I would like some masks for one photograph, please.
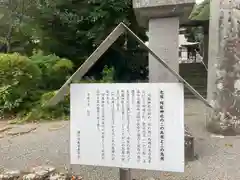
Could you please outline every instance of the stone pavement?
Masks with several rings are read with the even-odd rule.
[[[240,179],[240,137],[231,137],[215,136],[206,132],[205,127],[205,106],[200,102],[196,100],[185,100],[185,122],[195,137],[195,150],[198,156],[198,159],[192,162],[187,163],[184,173],[159,172],[134,170],[132,172],[133,178],[138,179],[145,179],[148,177],[160,178],[162,180],[235,180]],[[26,134],[14,134],[16,127],[4,132],[13,132],[11,133],[1,133],[3,137],[0,140],[0,169],[4,168],[18,170],[26,170],[36,166],[46,165],[50,165],[57,168],[60,171],[64,171],[69,168],[69,122],[65,121],[55,122],[37,124],[29,124],[25,126]],[[80,166],[73,166],[73,171],[79,173],[84,179],[93,180],[107,179],[114,180],[118,180],[118,168],[111,168]],[[23,130],[24,126],[17,126],[18,130]],[[0,129],[4,127],[1,122]]]
[[[82,180],[84,179],[80,176],[72,175],[66,172],[65,173],[61,172],[57,172],[55,168],[51,166],[36,166],[38,167],[33,167],[28,171],[12,170],[6,170],[0,174],[0,180],[47,180]]]

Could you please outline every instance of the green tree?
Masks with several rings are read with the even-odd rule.
[[[33,17],[35,22],[39,28],[37,31],[39,37],[41,49],[47,53],[54,53],[62,57],[66,57],[77,61],[76,64],[79,64],[80,60],[85,59],[100,43],[113,28],[120,22],[125,20],[130,6],[129,1],[125,1],[91,0],[84,0],[80,1],[74,0],[69,1],[63,0],[58,0],[54,1],[38,1],[35,17]]]
[[[143,38],[146,38],[143,30],[138,25],[132,7],[132,0],[81,0],[83,1],[73,0],[69,1],[65,0],[58,0],[52,1],[48,1],[39,1],[36,6],[36,10],[33,18],[35,24],[36,36],[39,41],[39,47],[46,53],[53,53],[60,57],[64,57],[72,60],[77,68],[92,53],[103,40],[120,22],[124,22],[126,24],[135,32]],[[129,79],[129,73],[139,78],[146,76],[142,71],[146,72],[146,55],[141,57],[140,54],[132,51],[137,48],[137,44],[132,42],[130,39],[123,36],[108,50],[91,72],[94,74],[101,72],[103,67],[106,65],[114,67],[116,75],[122,76],[124,80]],[[128,48],[123,48],[127,38],[128,44]],[[134,67],[131,59],[135,59],[139,58],[141,59],[135,60]],[[133,58],[135,55],[137,58]]]
[[[61,58],[66,58],[72,60],[76,68],[83,63],[86,59],[97,47],[110,32],[122,21],[126,24],[143,39],[146,39],[143,29],[139,27],[134,14],[131,0],[69,0],[4,0],[0,7],[3,11],[1,20],[0,37],[3,47],[2,51],[7,52],[19,52],[23,54],[31,55],[34,48],[44,51],[44,55],[55,54]],[[147,62],[145,53],[138,50],[138,45],[126,36],[122,36],[104,55],[99,62],[93,69],[90,74],[96,76],[101,72],[105,65],[113,66],[115,70],[115,78],[125,80],[146,78],[146,70]]]
[[[190,20],[197,20],[204,21],[209,20],[210,10],[210,0],[204,0],[203,2],[198,5],[196,4],[194,7],[192,12],[189,17]]]
[[[31,10],[34,5],[34,0],[3,0],[0,4],[0,42],[1,46],[0,51],[5,52],[23,52],[32,51],[32,49],[29,50],[29,46],[31,46],[34,44],[26,30],[27,25],[28,26],[29,22],[29,18],[27,15]]]
[[[189,20],[194,21],[200,21],[205,22],[209,20],[210,8],[210,0],[204,0],[203,2],[199,4],[195,4],[195,5],[189,17]],[[203,49],[204,37],[204,31],[203,27],[199,27],[199,26],[197,27],[188,27],[187,30],[186,38],[191,42],[200,42],[200,51],[204,50]]]
[[[189,17],[189,20],[194,21],[207,21],[209,20],[210,8],[210,0],[204,0],[203,2],[199,4],[195,4],[194,8],[193,8],[192,12]],[[203,31],[202,27],[192,27],[187,29],[187,37],[189,41],[199,41],[199,42],[203,41]]]

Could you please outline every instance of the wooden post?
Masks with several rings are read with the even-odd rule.
[[[131,170],[130,169],[126,169],[120,168],[119,175],[120,173],[120,180],[131,180]]]

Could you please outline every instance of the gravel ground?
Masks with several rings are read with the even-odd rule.
[[[205,108],[203,104],[196,100],[185,100],[185,122],[195,137],[195,151],[198,156],[198,160],[186,164],[185,173],[157,173],[159,172],[133,170],[132,173],[133,178],[138,179],[144,179],[148,177],[155,177],[164,180],[235,180],[240,179],[240,137],[226,137],[222,138],[213,136],[205,131]],[[8,136],[0,139],[0,169],[5,168],[25,170],[33,166],[50,164],[60,169],[69,168],[69,122],[62,121],[64,122],[41,123],[35,131],[24,135],[13,137]],[[118,169],[114,168],[104,168],[80,166],[74,166],[73,171],[81,174],[84,178],[92,180],[109,179],[113,180],[118,179]],[[3,126],[1,122],[0,126]]]

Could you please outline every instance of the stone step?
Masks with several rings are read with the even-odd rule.
[[[195,95],[191,94],[184,94],[184,98],[187,99],[194,99],[197,97]],[[204,96],[202,97],[206,99],[207,95],[207,92],[203,93],[204,92],[199,92],[201,96]]]
[[[205,89],[194,88],[199,94],[203,95],[207,94],[207,90]],[[194,94],[190,91],[185,89],[184,89],[184,95],[190,96]]]
[[[188,76],[189,74],[198,75],[200,77],[206,77],[207,76],[207,72],[200,72],[203,70],[199,70],[197,69],[195,71],[195,69],[190,71],[184,72],[179,71],[181,76]]]
[[[201,85],[190,84],[194,89],[203,90],[205,91],[206,88],[207,90],[207,86]],[[185,85],[184,90],[188,91],[188,89]]]

